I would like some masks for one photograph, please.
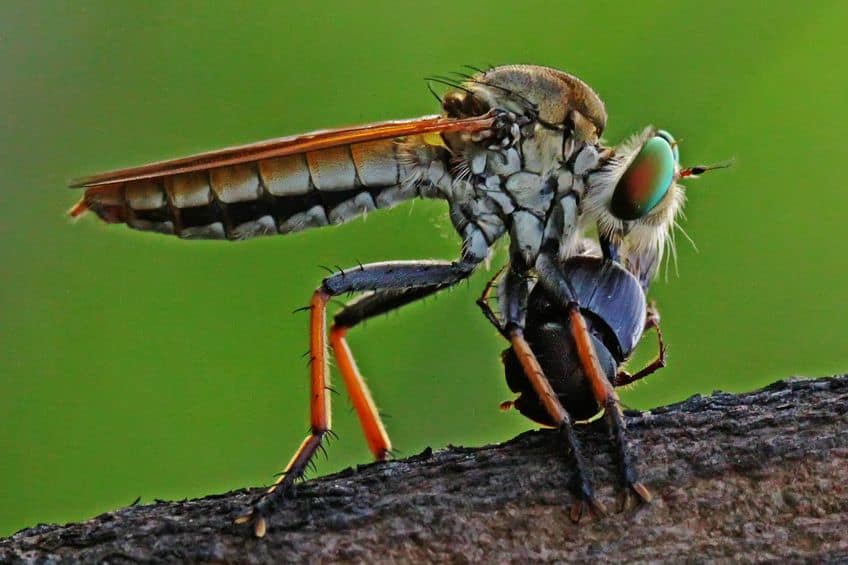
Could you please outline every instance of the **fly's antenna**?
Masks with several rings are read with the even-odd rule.
[[[731,159],[721,163],[710,165],[701,165],[683,169],[680,173],[680,178],[696,178],[705,173],[714,170],[730,168],[734,163],[736,159]]]

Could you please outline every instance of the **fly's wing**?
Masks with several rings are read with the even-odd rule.
[[[260,235],[283,233],[344,221],[373,209],[387,207],[417,195],[416,188],[406,181],[415,165],[398,154],[398,140],[404,140],[404,145],[432,150],[441,143],[441,133],[476,132],[491,127],[493,120],[487,116],[459,119],[430,116],[410,120],[383,122],[354,127],[320,131],[204,153],[197,155],[99,174],[71,182],[72,188],[85,188],[83,198],[68,212],[75,218],[90,210],[108,223],[124,223],[136,229],[175,234],[185,238],[216,238],[239,239]]]

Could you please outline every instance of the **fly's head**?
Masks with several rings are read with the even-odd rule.
[[[678,182],[684,178],[697,176],[718,166],[684,168],[680,167],[678,143],[668,132],[649,127],[614,149],[606,161],[597,169],[588,175],[588,186],[583,202],[584,222],[596,222],[600,237],[614,249],[623,263],[646,282],[654,274],[672,234],[685,200],[685,190]]]

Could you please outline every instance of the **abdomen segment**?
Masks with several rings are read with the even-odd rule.
[[[137,229],[178,235],[185,238],[241,239],[261,235],[293,232],[307,228],[340,223],[379,208],[386,208],[417,195],[415,187],[405,183],[406,169],[398,158],[395,140],[388,139],[347,145],[200,171],[87,188],[83,199],[70,212],[75,216],[89,209],[109,223],[124,223]]]

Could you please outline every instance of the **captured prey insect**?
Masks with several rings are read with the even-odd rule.
[[[586,239],[583,251],[566,259],[561,265],[561,273],[575,291],[580,311],[560,308],[542,285],[535,285],[527,301],[524,334],[533,356],[527,355],[519,348],[507,348],[502,355],[508,387],[519,397],[503,404],[504,408],[513,407],[527,417],[544,425],[558,428],[570,450],[574,471],[571,487],[578,498],[571,511],[571,520],[578,521],[586,508],[590,508],[601,515],[606,511],[596,499],[579,444],[573,429],[573,420],[587,420],[603,408],[611,436],[617,451],[623,509],[634,492],[640,501],[649,502],[652,496],[638,478],[626,438],[623,416],[614,388],[632,383],[665,366],[665,350],[659,325],[659,314],[654,306],[647,308],[644,290],[636,277],[614,261],[602,257],[594,242]],[[659,344],[659,353],[656,359],[633,375],[619,368],[632,354],[645,330],[655,328]],[[504,322],[490,305],[490,294],[501,272],[490,281],[478,303],[486,317],[506,338],[511,339]],[[603,372],[600,384],[590,379],[586,368],[596,362]],[[560,404],[550,409],[537,391],[540,389]],[[521,305],[500,304],[507,310]],[[559,411],[559,420],[552,417],[552,411]]]
[[[614,149],[600,142],[607,118],[603,102],[585,82],[565,72],[540,66],[512,65],[476,71],[459,82],[446,81],[453,87],[441,99],[442,115],[315,132],[97,175],[71,183],[86,192],[69,213],[75,217],[89,210],[106,222],[190,238],[243,239],[259,235],[282,234],[346,221],[365,213],[417,197],[446,200],[453,225],[463,241],[458,260],[395,261],[362,265],[327,276],[314,293],[310,302],[311,430],[279,479],[239,521],[251,523],[258,537],[266,533],[267,518],[303,472],[331,428],[328,386],[326,307],[332,297],[353,292],[364,293],[337,314],[328,339],[373,455],[378,461],[387,458],[392,445],[346,342],[346,332],[360,322],[450,287],[469,277],[503,235],[510,235],[509,263],[502,282],[501,296],[512,307],[504,312],[503,327],[551,421],[561,425],[564,411],[541,373],[528,374],[539,368],[524,333],[524,314],[533,275],[551,302],[568,314],[574,325],[570,332],[588,348],[583,371],[594,392],[604,390],[605,377],[580,308],[580,296],[560,267],[561,261],[575,254],[586,232],[596,226],[605,258],[619,262],[645,285],[653,277],[684,199],[679,179],[704,172],[704,167],[680,169],[676,142],[667,133],[648,127]]]

